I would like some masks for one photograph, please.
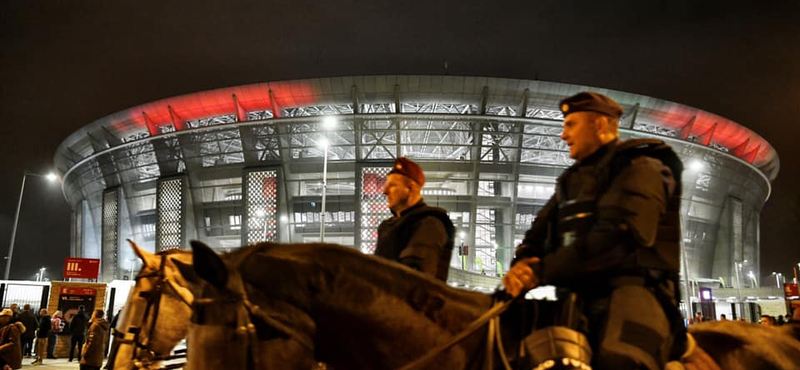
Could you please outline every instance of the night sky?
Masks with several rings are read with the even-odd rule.
[[[139,104],[177,95],[230,86],[288,79],[378,74],[444,74],[443,62],[448,61],[448,74],[533,79],[601,87],[651,96],[692,106],[729,118],[759,133],[776,148],[782,167],[761,217],[762,276],[778,270],[790,277],[793,264],[800,262],[800,185],[798,129],[800,108],[800,7],[792,1],[759,2],[758,7],[710,1],[614,1],[614,8],[586,1],[348,1],[184,1],[69,1],[3,1],[0,10],[0,165],[5,169],[0,188],[0,256],[6,255],[24,169],[42,174],[52,169],[55,148],[72,132],[96,119]],[[44,265],[59,280],[69,249],[70,211],[59,186],[37,177],[28,177],[12,266],[12,278],[29,279]]]

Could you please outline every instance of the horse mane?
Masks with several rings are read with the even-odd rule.
[[[799,331],[791,325],[779,327],[766,327],[755,324],[732,321],[713,321],[690,326],[689,331],[695,338],[701,348],[714,358],[723,369],[796,369],[797,362],[800,357],[800,341],[797,336]]]
[[[483,310],[488,309],[492,301],[486,294],[450,288],[444,283],[418,271],[382,258],[364,254],[359,251],[333,244],[320,243],[298,244],[282,244],[266,242],[254,245],[226,254],[225,260],[231,265],[240,265],[245,269],[241,271],[249,276],[248,280],[257,284],[261,282],[266,284],[267,281],[259,278],[270,272],[263,268],[262,263],[275,262],[300,269],[294,273],[308,273],[302,279],[311,284],[322,293],[327,293],[326,289],[332,289],[331,285],[335,280],[348,279],[368,280],[372,285],[381,286],[381,292],[403,299],[409,299],[409,303],[417,303],[423,297],[417,297],[413,294],[430,296],[431,300],[437,298],[467,302],[481,306]],[[272,263],[268,266],[278,267]],[[343,291],[336,293],[347,293]]]
[[[362,368],[389,360],[388,356],[402,364],[458,333],[490,307],[492,298],[485,294],[449,288],[445,283],[400,264],[334,244],[288,244],[260,243],[236,254],[226,255],[225,262],[229,267],[236,266],[253,301],[272,313],[273,318],[308,335],[308,339],[324,345],[317,346],[319,359],[339,363],[335,360],[352,361],[358,357],[343,351],[361,348],[357,341],[369,340],[374,346],[375,355],[360,355],[361,363],[352,365]],[[406,345],[398,347],[393,339],[404,335]],[[479,354],[462,352],[458,358],[465,359]]]

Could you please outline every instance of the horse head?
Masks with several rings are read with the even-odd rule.
[[[174,250],[164,251],[154,254],[148,252],[138,246],[133,241],[128,240],[135,253],[143,262],[143,267],[136,277],[136,283],[130,293],[125,307],[117,324],[114,344],[117,348],[114,357],[109,359],[117,369],[154,369],[158,367],[161,360],[168,359],[171,351],[187,334],[192,313],[191,307],[194,297],[191,285],[178,270],[178,264],[192,264],[192,255],[189,251]]]
[[[312,368],[315,363],[310,339],[306,337],[298,340],[293,329],[277,320],[250,300],[251,296],[258,293],[248,289],[237,268],[243,263],[258,247],[243,248],[220,257],[206,245],[198,241],[192,241],[193,255],[192,263],[177,262],[177,266],[186,281],[195,287],[194,313],[187,341],[192,344],[192,350],[188,352],[188,362],[192,369],[243,368]]]

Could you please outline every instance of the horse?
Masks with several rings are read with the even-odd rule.
[[[143,267],[135,278],[136,283],[131,291],[116,327],[112,345],[113,349],[108,361],[115,369],[159,369],[162,361],[181,357],[169,355],[174,347],[187,336],[192,312],[191,308],[194,298],[190,285],[177,270],[176,262],[192,263],[192,252],[184,250],[166,250],[153,255],[139,247],[132,241],[128,240],[133,251],[143,261]],[[165,368],[177,368],[172,365]]]
[[[145,282],[160,269],[165,277],[184,276],[170,280],[192,292],[190,297],[178,297],[177,289],[164,289],[162,303],[183,307],[169,320],[161,320],[152,325],[138,324],[140,336],[149,337],[147,330],[171,330],[177,333],[189,333],[189,365],[191,369],[232,368],[311,369],[321,360],[338,369],[393,369],[411,363],[454,338],[488,310],[492,303],[492,296],[454,289],[403,266],[338,246],[322,244],[260,244],[219,256],[202,243],[193,242],[194,255],[187,261],[188,252],[176,252],[167,257],[136,252],[146,262],[133,291],[146,292]],[[700,346],[683,364],[669,363],[675,368],[700,369],[739,368],[736,364],[758,364],[755,368],[800,369],[800,341],[785,331],[740,323],[705,323],[689,328]],[[520,329],[513,309],[500,315],[499,334],[491,337],[485,325],[452,347],[443,350],[428,363],[416,363],[425,368],[472,369],[508,366],[503,356],[511,362],[523,363],[526,331]],[[130,368],[118,356],[116,368]],[[187,301],[193,301],[194,317],[187,308]]]

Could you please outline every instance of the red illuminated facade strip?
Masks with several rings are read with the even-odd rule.
[[[178,132],[188,128],[186,122],[198,119],[234,114],[238,123],[246,121],[249,111],[270,110],[275,118],[281,118],[282,107],[299,107],[320,104],[319,97],[325,96],[311,80],[300,80],[287,82],[265,83],[226,88],[184,95],[144,104],[102,119],[98,123],[119,134],[136,131],[136,127],[145,128],[151,137],[161,134],[160,126],[172,125]],[[641,107],[637,116],[650,115],[650,119],[665,127],[677,128],[676,138],[685,140],[692,135],[697,136],[700,144],[708,146],[713,142],[721,146],[732,149],[729,153],[743,159],[746,146],[757,146],[768,149],[758,151],[752,163],[765,163],[775,158],[775,152],[764,139],[736,123],[703,111],[671,102],[663,102],[648,108]],[[323,104],[332,104],[332,97],[328,96]],[[745,140],[749,142],[745,147],[739,148]],[[314,81],[327,81],[332,79],[322,79]],[[407,98],[409,102],[414,102],[413,98]],[[748,155],[754,152],[748,151]]]

